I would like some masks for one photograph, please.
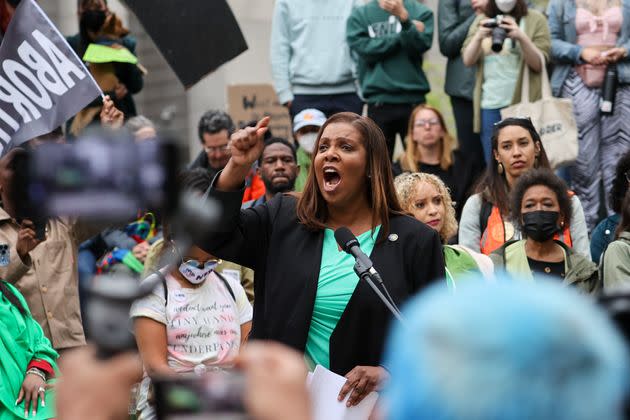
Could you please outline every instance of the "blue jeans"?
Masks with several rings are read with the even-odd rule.
[[[78,284],[81,314],[84,326],[84,332],[87,334],[86,312],[88,296],[88,289],[91,281],[96,272],[96,259],[88,245],[89,240],[80,245],[77,257],[78,273],[78,278],[79,284]]]
[[[557,168],[555,172],[558,177],[565,181],[566,184],[570,186],[571,185],[571,181],[570,166],[564,166]]]
[[[494,128],[494,124],[501,121],[500,109],[481,109],[481,124],[480,137],[483,149],[484,157],[486,164],[489,164],[492,160],[492,143],[491,139]]]

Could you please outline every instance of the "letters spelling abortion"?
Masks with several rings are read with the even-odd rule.
[[[22,62],[9,59],[4,60],[1,64],[0,81],[0,101],[13,105],[15,113],[9,114],[6,107],[0,107],[0,141],[7,143],[12,139],[7,131],[9,127],[13,134],[19,129],[20,125],[29,123],[42,117],[39,108],[46,110],[52,109],[53,103],[51,93],[61,97],[76,84],[72,76],[81,81],[86,77],[86,73],[61,52],[58,47],[38,30],[34,30],[31,35],[47,56],[48,60],[33,47],[34,42],[24,41],[17,47],[17,52]],[[29,82],[30,86],[26,85],[25,80]],[[17,119],[23,120],[22,124]]]

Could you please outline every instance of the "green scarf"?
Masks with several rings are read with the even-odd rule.
[[[57,372],[56,361],[58,355],[44,334],[39,324],[32,318],[25,299],[12,285],[5,283],[10,290],[16,295],[27,312],[25,317],[19,310],[2,295],[0,295],[0,420],[24,419],[24,401],[15,407],[15,403],[24,380],[28,365],[34,359],[43,360],[51,364]],[[27,418],[36,420],[53,418],[55,405],[54,392],[49,388],[45,396],[46,407],[37,406],[37,416]]]
[[[300,167],[300,171],[296,180],[295,187],[295,192],[302,192],[305,186],[308,175],[310,169],[312,158],[302,147],[298,147],[296,154],[297,154],[297,163]]]
[[[443,248],[443,252],[446,268],[448,286],[453,290],[456,288],[455,281],[462,278],[470,275],[474,273],[480,273],[477,263],[470,254],[460,247],[454,247],[446,244]]]

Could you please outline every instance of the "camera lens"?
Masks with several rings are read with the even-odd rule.
[[[495,27],[492,31],[491,40],[492,38],[492,43],[491,50],[497,53],[501,51],[503,47],[503,44],[507,36],[507,31],[500,27]]]

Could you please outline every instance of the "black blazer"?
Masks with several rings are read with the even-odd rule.
[[[255,269],[254,289],[255,293],[252,338],[276,340],[303,352],[307,341],[318,283],[323,245],[323,231],[310,231],[297,221],[295,197],[279,194],[265,204],[241,211],[242,192],[224,192],[212,189],[209,196],[222,203],[223,215],[216,231],[201,247],[216,256]],[[441,244],[437,232],[409,216],[395,216],[390,219],[391,232],[388,239],[381,229],[371,256],[373,263],[398,306],[432,281],[444,277],[444,263]],[[361,280],[356,288],[330,339],[330,369],[343,376],[356,366],[379,366],[389,324],[393,317],[368,284]]]

